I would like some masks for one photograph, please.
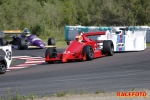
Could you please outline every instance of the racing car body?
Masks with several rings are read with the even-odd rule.
[[[0,50],[4,50],[2,51],[6,54],[0,56],[0,74],[4,74],[7,70],[7,68],[9,68],[11,63],[12,57],[12,52],[10,44],[9,46],[0,46]]]
[[[48,47],[53,47],[55,44],[55,40],[53,38],[49,38],[48,41],[48,45],[45,45],[47,44],[40,39],[40,38],[33,34],[27,33],[29,34],[24,34],[24,31],[25,31],[29,32],[30,31],[26,29],[26,30],[7,30],[1,31],[1,35],[5,36],[3,35],[6,34],[13,34],[9,37],[12,38],[12,41],[7,41],[6,38],[2,37],[4,38],[0,38],[0,45],[4,45],[3,46],[8,44],[12,44],[13,49],[14,48],[18,48],[20,50],[31,48],[40,48],[42,49]],[[19,36],[17,35],[13,35],[16,34],[20,34]]]
[[[127,51],[141,51],[146,49],[146,28],[148,27],[144,27],[140,29],[137,29],[133,31],[128,30],[128,28],[124,27],[113,27],[111,31],[111,33],[110,31],[107,35],[106,33],[106,36],[100,36],[96,39],[99,40],[112,40],[114,45],[114,51],[118,52]],[[98,44],[101,45],[103,44]]]
[[[68,47],[63,53],[57,53],[57,52],[56,48],[47,48],[45,54],[45,62],[51,63],[56,61],[67,62],[71,60],[91,60],[95,58],[102,57],[108,55],[108,56],[112,56],[114,52],[114,48],[113,44],[111,40],[101,41],[102,40],[98,41],[95,41],[89,38],[88,37],[88,36],[99,35],[104,35],[107,33],[104,31],[100,32],[96,32],[98,33],[90,32],[86,33],[86,34],[82,32],[80,32]],[[102,42],[103,44],[103,50],[98,48],[98,45],[97,44]]]
[[[104,35],[101,35],[93,37],[89,37],[92,39],[97,40],[112,40],[114,46],[114,50],[115,52],[132,51],[141,51],[146,49],[146,34],[148,26],[132,26],[128,27],[128,28],[124,26],[114,27],[92,27],[76,26],[66,26],[66,31],[65,33],[66,41],[72,41],[76,34],[76,32],[81,31],[81,30],[85,32],[93,32],[106,31],[108,32]],[[98,46],[99,44],[99,49],[102,49],[102,46],[100,46],[104,43],[99,43]],[[121,33],[116,33],[116,30],[120,32]]]

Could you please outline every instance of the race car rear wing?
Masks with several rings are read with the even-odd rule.
[[[5,34],[20,34],[24,31],[22,30],[4,30],[0,31],[0,37],[4,37]]]
[[[86,34],[84,35],[89,36],[94,36],[101,35],[105,35],[107,31],[98,31],[96,32],[86,32]]]

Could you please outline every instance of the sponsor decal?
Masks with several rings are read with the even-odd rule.
[[[65,51],[64,54],[69,54],[71,52],[69,51]]]
[[[116,51],[125,51],[125,35],[124,35],[120,34],[122,35],[117,35],[117,41],[116,46],[117,44],[116,48]]]
[[[123,43],[119,43],[118,42],[117,47],[121,48],[125,46],[125,44]]]
[[[11,50],[10,52],[7,48],[6,53],[6,58],[10,60],[11,60],[12,55]]]

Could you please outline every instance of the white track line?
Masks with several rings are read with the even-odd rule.
[[[42,61],[40,60],[45,61],[45,57],[44,59],[28,59],[25,61],[38,61],[36,60]]]
[[[28,57],[32,57],[30,56],[14,56],[11,58],[21,58],[24,57],[22,58]]]
[[[13,59],[21,59],[25,60],[32,59],[45,59],[43,58],[38,57],[40,58],[37,57],[35,58],[30,57],[26,58],[27,57],[23,58],[25,57],[19,58],[20,57],[16,58]]]
[[[36,64],[22,64],[18,65],[15,66],[27,66],[38,65]]]
[[[18,69],[27,68],[25,67],[9,67],[8,70],[14,69]]]
[[[42,61],[40,60],[38,61],[27,61],[24,63],[35,63],[44,62],[46,61]]]

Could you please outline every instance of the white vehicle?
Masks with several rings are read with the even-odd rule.
[[[9,69],[12,59],[12,52],[11,45],[7,45],[9,46],[0,46],[0,50],[2,50],[5,54],[0,56],[0,74],[4,74],[7,70],[8,67]]]
[[[105,32],[109,34],[99,36],[97,39],[98,40],[112,40],[114,45],[114,51],[118,51],[116,52],[123,51],[141,51],[146,49],[146,30],[148,26],[146,27],[145,25],[144,27],[140,27],[137,29],[133,31],[130,31],[128,28],[124,27],[113,27],[111,31],[112,32]],[[102,43],[98,44],[101,45],[102,45]]]
[[[133,26],[127,27],[123,26],[117,27],[92,27],[76,26],[67,26],[66,29],[66,40],[73,40],[71,39],[75,37],[73,37],[75,33],[77,33],[81,30],[85,32],[86,35],[86,32],[99,31],[105,31],[105,35],[95,36],[97,37],[90,37],[93,39],[97,41],[102,40],[112,40],[114,45],[114,50],[115,52],[130,51],[141,51],[146,49],[146,31],[148,27],[149,26]],[[102,48],[103,43],[98,42],[99,48],[100,49],[104,49]]]

